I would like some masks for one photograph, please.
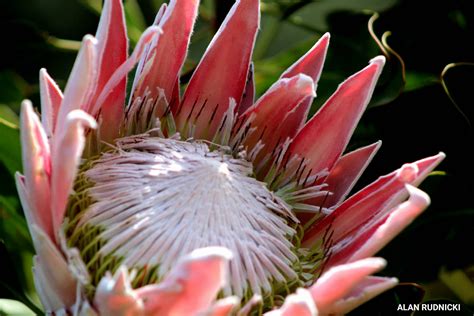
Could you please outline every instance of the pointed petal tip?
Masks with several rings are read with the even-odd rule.
[[[433,158],[434,161],[438,164],[446,158],[446,154],[442,151],[437,154],[429,158]]]
[[[422,159],[412,163],[408,163],[403,165],[397,172],[397,177],[402,181],[406,183],[413,183],[413,181],[420,176],[420,174],[427,173],[427,169],[429,172],[434,169],[446,156],[443,152],[441,152],[433,156]]]
[[[39,72],[42,77],[48,76],[48,74],[46,68],[41,68]]]
[[[98,41],[97,40],[93,35],[87,34],[82,38],[83,45],[97,45]]]
[[[373,257],[369,258],[361,260],[361,265],[366,265],[367,267],[371,267],[376,271],[378,271],[384,269],[387,265],[387,260],[383,258],[379,257]]]
[[[381,55],[379,55],[370,60],[369,64],[374,64],[380,67],[383,67],[385,65],[386,61],[386,60],[385,56]]]
[[[33,107],[32,102],[28,99],[24,99],[21,103],[21,112],[30,113],[33,111]]]
[[[346,269],[352,270],[356,270],[365,271],[364,274],[367,275],[374,273],[383,269],[387,266],[387,262],[384,258],[378,257],[369,257],[367,258],[362,259],[340,266],[342,267],[346,267]],[[336,266],[335,271],[338,270]]]
[[[327,32],[323,34],[315,45],[314,47],[320,46],[319,47],[323,48],[324,52],[326,53],[328,49],[330,42],[331,36],[329,32]]]

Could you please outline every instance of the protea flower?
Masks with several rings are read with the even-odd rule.
[[[179,79],[198,8],[198,0],[173,0],[159,11],[154,25],[145,31],[131,56],[127,57],[128,47],[121,0],[106,0],[96,37],[86,36],[63,94],[44,69],[40,71],[41,99],[41,122],[29,101],[23,101],[21,121],[24,175],[17,174],[17,186],[36,249],[33,272],[40,299],[48,314],[153,315],[227,315],[243,304],[242,314],[267,312],[271,315],[306,315],[344,313],[396,284],[397,279],[369,276],[384,267],[385,260],[371,257],[415,218],[429,203],[429,197],[416,187],[444,157],[442,153],[401,167],[346,199],[349,192],[380,146],[380,142],[343,154],[355,127],[369,101],[384,63],[384,57],[375,57],[366,67],[343,82],[315,116],[305,123],[323,65],[330,35],[324,35],[304,56],[282,74],[279,80],[255,102],[251,56],[259,24],[259,0],[238,0],[212,41],[181,97]],[[137,65],[129,100],[125,102],[127,74]]]

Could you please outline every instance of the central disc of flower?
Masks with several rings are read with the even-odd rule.
[[[295,267],[299,261],[293,242],[297,220],[286,203],[267,188],[265,184],[254,179],[252,164],[246,160],[232,156],[222,149],[210,150],[207,144],[200,142],[189,142],[141,135],[119,139],[114,150],[102,154],[99,158],[83,166],[76,183],[75,194],[70,202],[69,213],[69,223],[66,233],[70,245],[78,248],[95,284],[107,270],[113,270],[122,264],[137,270],[134,286],[139,286],[158,281],[169,271],[179,258],[198,248],[209,246],[223,246],[229,248],[235,255],[230,264],[230,282],[223,295],[233,294],[248,298],[252,293],[267,294],[275,293],[275,289],[298,278]]]

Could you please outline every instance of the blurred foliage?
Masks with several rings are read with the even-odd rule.
[[[369,108],[363,117],[351,142],[350,149],[382,139],[383,146],[355,190],[406,162],[444,151],[448,157],[440,167],[444,172],[430,177],[421,187],[432,196],[432,206],[402,234],[379,254],[390,262],[383,274],[396,276],[403,282],[416,282],[423,285],[402,284],[355,311],[353,315],[391,315],[393,304],[419,302],[422,298],[460,301],[465,298],[464,291],[469,291],[466,280],[472,281],[473,251],[474,206],[472,202],[474,177],[472,124],[474,117],[472,86],[474,79],[474,51],[471,47],[474,30],[474,13],[468,0],[439,1],[417,0],[263,0],[261,29],[254,54],[257,91],[261,95],[279,76],[283,70],[303,54],[324,32],[331,31],[331,43],[312,112],[316,111],[346,77],[364,66],[376,55],[385,54],[388,61]],[[63,88],[82,38],[87,32],[94,35],[102,0],[0,0],[0,34],[3,43],[0,52],[0,197],[0,296],[24,302],[31,309],[37,311],[30,270],[33,251],[14,185],[14,172],[21,169],[18,113],[21,100],[27,98],[39,105],[38,70],[44,66]],[[182,82],[186,82],[234,0],[203,0],[183,75]],[[136,43],[142,31],[151,23],[163,0],[125,0],[126,20],[132,47]],[[22,310],[24,306],[8,300],[0,300],[0,316],[10,310]],[[465,279],[452,271],[464,273]]]

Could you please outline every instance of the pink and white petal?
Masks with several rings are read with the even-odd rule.
[[[293,120],[292,124],[287,124],[286,119],[292,116],[293,112],[306,112],[306,109],[299,108],[299,104],[308,97],[315,95],[313,81],[308,75],[300,74],[290,78],[283,78],[278,81],[252,106],[238,119],[248,121],[253,131],[241,143],[250,152],[259,141],[265,145],[254,160],[256,166],[266,155],[271,153],[277,146],[288,138],[293,138],[304,121],[300,122]],[[248,123],[243,123],[244,129]],[[236,126],[242,125],[237,121]]]
[[[32,269],[33,275],[33,279],[35,287],[36,292],[46,314],[49,315],[67,315],[66,311],[67,307],[64,301],[56,292],[51,286],[47,278],[43,273],[40,263],[37,260],[36,255],[33,259],[33,265]]]
[[[123,63],[117,68],[107,82],[98,96],[93,108],[91,109],[90,113],[98,113],[100,109],[100,105],[104,103],[108,99],[109,95],[113,92],[116,86],[124,79],[137,63],[149,44],[155,41],[161,32],[160,28],[156,26],[152,26],[147,28],[140,38],[131,56]]]
[[[168,5],[167,3],[163,3],[160,7],[160,8],[157,13],[154,20],[153,25],[160,25],[161,21],[163,18],[166,12]]]
[[[242,114],[255,103],[255,97],[256,91],[254,75],[254,65],[251,61],[247,77],[247,79],[244,91],[239,106],[238,104],[237,112],[239,115]]]
[[[368,301],[382,293],[394,287],[398,284],[398,280],[395,278],[377,277],[373,276],[369,276],[365,278],[365,279],[358,283],[356,287],[344,298],[334,303],[332,307],[328,311],[329,314],[333,314],[337,315],[349,313],[349,312]]]
[[[35,249],[37,254],[34,259],[34,269],[35,283],[40,289],[39,293],[42,303],[46,303],[46,307],[53,311],[62,309],[72,307],[76,299],[77,282],[69,269],[65,259],[49,237],[38,226],[32,225],[31,234],[35,245]]]
[[[324,273],[309,290],[315,302],[319,313],[325,315],[329,314],[334,304],[345,297],[350,294],[353,289],[368,276],[382,269],[386,266],[386,261],[381,258],[368,258],[343,265],[336,266]]]
[[[85,137],[84,133],[87,128],[96,128],[96,122],[93,117],[81,110],[72,110],[66,117],[63,123],[63,128],[57,130],[52,153],[52,176],[51,181],[52,193],[51,206],[53,227],[54,233],[59,230],[64,217],[68,197],[72,190],[73,184],[77,171],[85,144]]]
[[[307,230],[303,243],[306,247],[310,247],[320,241],[328,228],[331,228],[332,234],[331,240],[336,244],[347,236],[353,235],[370,220],[378,220],[386,216],[391,209],[408,197],[409,193],[405,188],[405,184],[409,184],[415,186],[421,183],[427,176],[445,157],[444,152],[437,155],[420,160],[410,164],[405,164],[399,169],[385,176],[381,177],[377,180],[352,196],[340,205],[330,214],[318,222]]]
[[[342,263],[349,262],[372,256],[384,247],[426,209],[430,203],[429,196],[424,192],[410,185],[405,185],[406,189],[410,195],[408,200],[389,211],[387,215],[381,219],[372,221],[367,224],[354,235],[341,242],[344,246],[335,245],[336,250],[331,256],[326,265],[328,267]]]
[[[98,74],[95,96],[89,105],[91,107],[100,108],[101,121],[102,125],[106,127],[101,129],[100,135],[102,139],[109,142],[118,136],[120,124],[123,117],[123,106],[125,101],[126,87],[126,77],[123,78],[114,88],[103,103],[96,105],[94,104],[98,95],[118,67],[126,61],[128,53],[128,42],[123,9],[122,0],[105,0],[101,17],[96,35],[97,41]],[[96,117],[98,113],[92,113],[89,108],[85,111]]]
[[[141,74],[143,77],[139,79],[134,95],[137,96],[143,96],[148,88],[150,92],[149,97],[156,99],[159,94],[158,88],[163,90],[167,101],[171,101],[173,96],[174,89],[186,57],[191,35],[197,15],[197,11],[199,4],[199,0],[172,0],[165,10],[157,15],[157,21],[159,21],[159,26],[163,29],[163,33],[160,37],[157,45],[150,49],[147,55],[153,58],[152,62],[147,71]],[[173,58],[168,57],[172,54]]]
[[[57,117],[59,110],[63,97],[63,95],[60,89],[53,79],[52,79],[44,68],[40,70],[40,85],[41,107],[41,117],[43,126],[48,137],[50,137],[53,135]]]
[[[311,77],[316,84],[319,80],[324,64],[329,43],[330,37],[330,33],[325,33],[310,50],[291,66],[281,75],[281,78],[289,78],[301,73],[305,74]]]
[[[298,74],[301,73],[308,75],[313,79],[315,86],[315,90],[323,68],[329,43],[330,37],[330,33],[325,33],[311,49],[284,72],[281,76],[281,78],[289,78]],[[297,113],[293,113],[293,120],[302,123],[298,128],[298,132],[306,121],[314,96],[310,96],[300,103],[299,112]]]
[[[66,118],[70,112],[74,110],[87,108],[89,103],[95,92],[97,77],[97,41],[92,35],[86,35],[83,40],[82,46],[77,57],[70,75],[64,92],[64,96],[59,110],[56,122],[55,132],[64,129],[66,124]]]
[[[267,316],[318,316],[318,311],[317,309],[311,293],[308,289],[298,288],[295,294],[288,295],[283,305],[280,309],[268,312],[263,315]]]
[[[219,300],[212,304],[212,306],[205,312],[199,315],[202,316],[225,316],[232,315],[232,314],[240,304],[240,300],[241,299],[236,296],[231,296]]]
[[[122,0],[105,0],[97,32],[96,33],[97,44],[96,46],[99,72],[97,84],[99,91],[104,86],[117,67],[118,67],[127,59],[128,49],[128,43]]]
[[[378,78],[386,59],[382,55],[371,60],[370,65],[349,78],[340,85],[336,91],[316,114],[303,128],[294,139],[289,149],[290,154],[305,158],[308,170],[312,170],[314,174],[318,173],[325,169],[331,170],[334,165],[341,155],[347,145],[352,134],[373,93]]]
[[[314,205],[322,205],[328,208],[334,207],[341,203],[347,196],[375,155],[381,146],[381,141],[376,142],[376,143],[363,147],[344,155],[337,161],[324,182],[328,186],[324,189],[333,193],[325,197],[318,197],[308,202]]]
[[[152,315],[193,315],[207,310],[215,299],[219,291],[227,281],[227,277],[228,262],[232,257],[231,253],[228,249],[220,247],[209,247],[195,250],[189,255],[183,258],[178,264],[165,278],[160,284],[142,287],[136,291],[137,295],[145,302],[145,313]]]
[[[251,57],[260,20],[259,0],[238,0],[234,5],[211,42],[202,59],[196,69],[184,94],[180,107],[173,110],[177,118],[177,126],[179,131],[183,132],[187,124],[196,126],[194,137],[198,139],[205,139],[212,140],[229,106],[229,98],[234,99],[239,105],[245,88]]]
[[[123,265],[116,271],[113,277],[109,272],[100,280],[94,298],[94,302],[100,314],[100,315],[135,316],[144,315],[144,306],[143,302],[132,288],[127,269]]]
[[[139,59],[134,78],[131,90],[132,94],[129,100],[129,106],[133,102],[136,95],[135,91],[136,91],[139,84],[144,79],[145,75],[144,71],[151,68],[151,65],[146,63],[150,61],[150,53],[153,52],[158,40],[157,36],[151,43],[147,44],[144,50]],[[153,24],[155,27],[159,25],[165,13],[167,8],[167,4],[163,3],[157,13]]]
[[[30,225],[38,225],[48,236],[54,240],[54,233],[51,209],[51,189],[50,185],[51,175],[51,155],[48,140],[37,115],[34,111],[30,101],[26,100],[22,102],[20,123],[21,127],[21,137],[24,178],[21,184],[17,181],[18,190],[24,191],[25,195],[21,200]]]

